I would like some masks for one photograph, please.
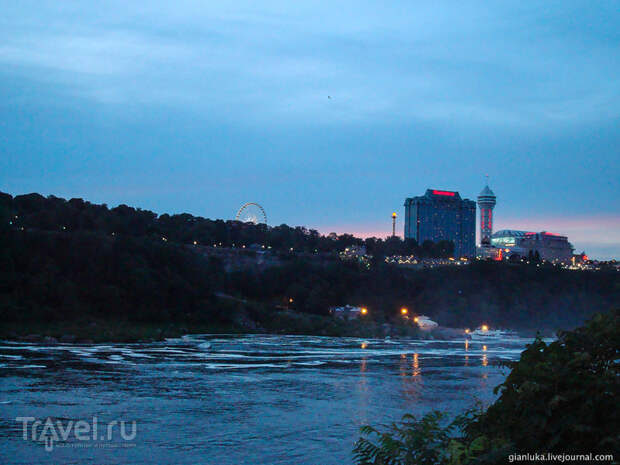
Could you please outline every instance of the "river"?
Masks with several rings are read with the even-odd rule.
[[[123,344],[47,344],[0,342],[0,463],[191,464],[340,464],[352,462],[352,449],[362,424],[380,425],[396,420],[406,413],[421,415],[434,408],[454,413],[473,405],[476,399],[488,404],[494,398],[492,390],[508,373],[497,362],[517,359],[529,340],[514,338],[484,342],[363,339],[272,335],[199,335],[153,343]],[[77,422],[82,422],[81,435],[77,435]],[[121,436],[120,421],[126,428]],[[34,429],[34,421],[43,423]],[[70,433],[63,439],[63,429]]]

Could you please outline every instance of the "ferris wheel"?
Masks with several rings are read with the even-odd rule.
[[[253,202],[248,202],[241,206],[236,215],[235,220],[247,223],[260,224],[262,223],[267,224],[267,217],[265,211],[262,206],[257,203]]]

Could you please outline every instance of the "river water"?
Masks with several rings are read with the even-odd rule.
[[[517,359],[529,340],[518,338],[481,342],[365,339],[266,335],[231,336],[221,335],[188,336],[159,343],[119,344],[60,344],[0,343],[0,463],[191,464],[340,464],[352,462],[352,450],[362,424],[380,425],[397,420],[405,413],[421,415],[435,408],[455,413],[473,405],[476,399],[488,404],[494,398],[492,388],[502,382],[508,371],[497,362]],[[82,422],[80,435],[75,427]],[[43,424],[33,429],[35,420]]]

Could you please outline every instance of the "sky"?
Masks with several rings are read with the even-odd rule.
[[[231,219],[243,202],[259,202],[266,210],[269,224],[303,225],[320,231],[385,236],[391,232],[391,211],[399,213],[398,229],[402,235],[405,198],[423,194],[427,188],[459,191],[463,197],[474,199],[484,186],[486,173],[497,198],[494,229],[545,230],[568,235],[575,248],[597,258],[620,258],[620,9],[617,2],[412,1],[241,1],[219,2],[191,1],[0,1],[0,190],[14,195],[33,192],[114,205],[122,203],[163,213],[187,212],[205,217]]]

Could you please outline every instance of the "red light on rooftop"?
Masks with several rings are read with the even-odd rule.
[[[439,190],[432,190],[432,194],[435,195],[448,196],[452,197],[455,196],[455,192]]]
[[[543,234],[549,236],[561,236],[558,234],[547,232],[546,231],[541,234]]]

